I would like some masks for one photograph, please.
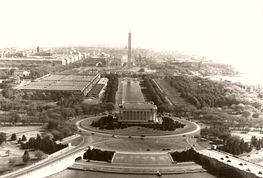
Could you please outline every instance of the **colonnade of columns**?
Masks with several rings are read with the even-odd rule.
[[[153,111],[138,111],[140,110],[135,111],[137,110],[133,111],[135,110],[129,111],[124,110],[122,111],[121,112],[121,120],[126,121],[144,121],[153,120],[154,115]]]

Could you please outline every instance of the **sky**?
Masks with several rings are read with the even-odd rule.
[[[1,24],[0,29],[0,47],[28,47],[43,46],[47,47],[54,46],[105,44],[112,46],[127,46],[128,31],[132,32],[132,46],[157,50],[178,51],[187,54],[195,54],[199,56],[206,56],[207,59],[234,64],[239,68],[263,77],[261,68],[263,68],[263,0],[144,0],[0,0],[0,20]]]

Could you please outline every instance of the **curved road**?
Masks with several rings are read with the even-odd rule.
[[[187,122],[191,124],[194,124],[196,128],[193,130],[187,132],[175,134],[165,135],[148,135],[144,137],[151,138],[158,138],[173,137],[178,136],[189,135],[197,132],[200,131],[201,127],[197,124],[195,122],[187,121],[189,120],[184,120],[182,121]],[[79,130],[83,131],[81,132],[92,133],[96,133],[94,134],[104,136],[108,136],[112,137],[113,133],[106,133],[93,130],[86,128],[85,129],[82,125],[81,127],[81,121],[82,123],[85,119],[86,120],[90,118],[86,118],[77,121],[76,124]],[[113,134],[117,137],[122,138],[127,138],[129,135]],[[140,138],[142,136],[131,136],[136,138],[136,137]],[[180,121],[183,119],[177,119],[176,120]],[[95,118],[97,117],[93,117],[91,118]],[[103,116],[98,116],[101,117]]]

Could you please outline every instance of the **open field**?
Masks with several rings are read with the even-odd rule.
[[[0,172],[10,170],[15,170],[20,168],[24,166],[22,159],[22,155],[23,155],[25,150],[20,150],[19,145],[18,146],[17,141],[9,141],[2,143],[0,147]],[[18,139],[22,137],[22,135],[25,135],[28,140],[31,137],[36,137],[36,135],[41,133],[42,126],[20,126],[18,127],[1,127],[1,131],[7,134],[7,140],[9,140],[11,135],[11,134],[16,133]],[[35,153],[30,151],[29,153],[31,158],[35,158],[34,154]],[[36,161],[34,160],[29,162],[29,164],[30,164]],[[10,164],[10,160],[12,160],[13,164]],[[16,165],[21,165],[19,166]]]
[[[9,127],[1,127],[1,132],[3,132],[7,134],[7,138],[8,140],[11,135],[11,134],[16,133],[17,137],[18,138],[23,136],[21,135],[25,135],[27,138],[34,137],[38,134],[40,134],[41,129],[43,129],[43,127],[41,126],[11,126]]]
[[[255,136],[259,139],[261,139],[263,136],[263,134],[259,133],[261,132],[249,132],[235,131],[231,131],[231,135],[236,136],[237,136],[244,139],[245,142],[249,142],[251,141],[251,137],[254,136]]]
[[[171,164],[172,161],[171,158],[168,153],[159,154],[149,153],[136,153],[138,154],[131,153],[133,154],[125,153],[116,153],[113,159],[113,163],[131,164],[152,164],[156,165]]]
[[[170,84],[165,81],[166,80],[160,79],[154,79],[154,80],[166,94],[170,100],[173,104],[173,105],[177,106],[175,105],[179,105],[190,104],[188,103],[181,97],[180,98],[180,93],[174,88],[169,85]]]

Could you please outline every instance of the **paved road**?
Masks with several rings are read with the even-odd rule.
[[[144,137],[151,138],[163,138],[179,136],[188,135],[196,133],[196,132],[200,131],[201,127],[197,124],[193,122],[186,120],[182,120],[185,122],[189,122],[187,123],[193,124],[195,125],[195,129],[187,132],[174,134],[166,135],[158,135],[146,136]],[[80,123],[87,119],[90,119],[98,117],[103,117],[101,116],[97,116],[95,117],[87,118],[79,120],[76,121],[76,126],[77,124],[78,129],[85,133],[95,133],[96,135],[112,137],[113,134],[101,132],[93,130],[90,130],[86,128],[83,128]],[[116,137],[123,138],[127,138],[128,135],[121,135],[115,134]],[[131,136],[135,138],[139,138],[142,136]],[[183,119],[174,119],[180,121]]]

